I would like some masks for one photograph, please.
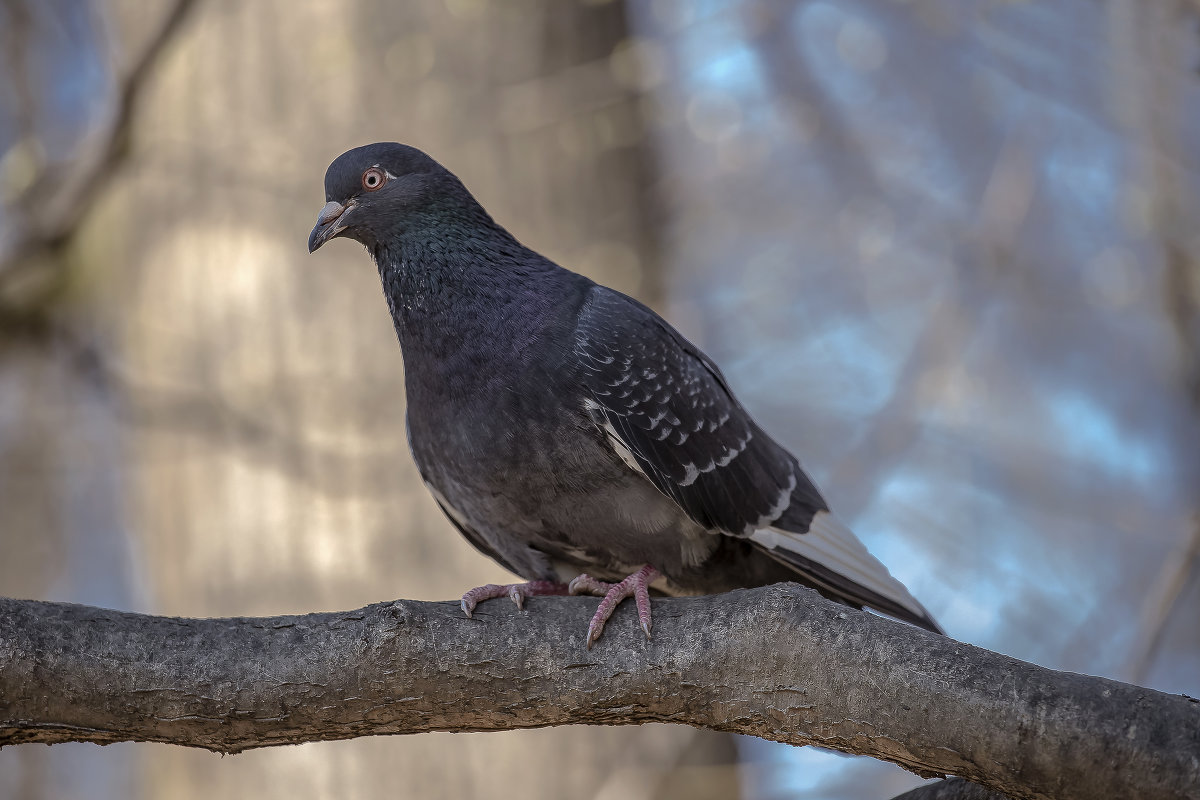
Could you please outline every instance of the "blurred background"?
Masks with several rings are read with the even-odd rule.
[[[290,0],[0,0],[0,594],[184,616],[283,614],[349,608],[398,597],[444,600],[505,575],[459,538],[420,485],[405,446],[402,365],[374,269],[361,249],[345,242],[306,254],[327,164],[347,148],[392,139],[422,147],[460,176],[502,224],[552,259],[649,302],[708,351],[762,425],[800,456],[834,507],[956,638],[1045,665],[1200,695],[1200,242],[1197,145],[1200,141],[1200,4],[1189,0],[796,0],[452,0],[323,2]],[[0,751],[0,798],[400,797],[651,798],[888,798],[922,781],[885,763],[660,725],[363,739],[256,751],[230,758],[155,744],[27,746]]]

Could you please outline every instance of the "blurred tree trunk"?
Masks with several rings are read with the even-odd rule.
[[[1109,0],[1108,15],[1114,54],[1111,103],[1129,138],[1140,145],[1139,177],[1147,196],[1147,232],[1155,239],[1163,267],[1162,300],[1165,318],[1175,332],[1178,385],[1193,407],[1200,428],[1200,240],[1194,234],[1200,208],[1187,189],[1183,169],[1188,157],[1182,144],[1186,90],[1195,77],[1170,68],[1182,59],[1175,30],[1189,20],[1188,2],[1176,0],[1144,5],[1132,0]],[[1131,648],[1125,671],[1130,681],[1144,682],[1182,597],[1200,572],[1200,507],[1196,508],[1178,543],[1168,545],[1160,568],[1156,571],[1142,601],[1139,636]],[[1191,457],[1179,467],[1200,491],[1200,465]]]

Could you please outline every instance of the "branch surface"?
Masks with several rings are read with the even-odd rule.
[[[679,723],[887,759],[925,776],[954,774],[1017,798],[1200,798],[1200,702],[1101,678],[1053,671],[831,603],[792,583],[713,596],[654,600],[655,640],[646,641],[625,603],[592,651],[583,647],[583,635],[596,601],[586,598],[535,598],[522,613],[506,600],[488,601],[467,620],[456,604],[399,600],[347,612],[264,618],[190,619],[155,617],[68,604],[0,599],[0,743],[158,741],[233,753],[256,747],[380,734],[501,730],[568,724]]]

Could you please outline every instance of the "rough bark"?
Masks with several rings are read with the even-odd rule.
[[[581,640],[595,601],[584,598],[536,598],[520,613],[508,601],[489,601],[469,621],[454,603],[396,601],[349,612],[266,618],[177,619],[34,601],[0,600],[0,743],[139,740],[168,742],[230,753],[263,746],[375,734],[496,730],[566,724],[623,724],[663,721],[749,734],[799,745],[810,744],[886,759],[924,775],[956,774],[1017,798],[1200,797],[1200,705],[1197,701],[1100,678],[1052,671],[878,617],[837,606],[796,585],[782,585],[715,596],[654,601],[655,639],[646,642],[626,606],[618,611],[596,648],[585,650]]]

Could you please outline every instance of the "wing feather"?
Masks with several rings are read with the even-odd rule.
[[[576,330],[575,351],[580,365],[581,405],[627,465],[641,473],[697,523],[710,531],[751,539],[764,553],[795,570],[801,579],[854,607],[868,606],[937,632],[941,630],[921,605],[829,510],[827,504],[795,458],[760,429],[736,400],[719,370],[704,354],[644,305],[615,291],[596,286],[585,301]]]
[[[576,333],[575,351],[581,364],[582,404],[619,452],[702,527],[744,537],[775,520],[794,504],[810,509],[809,516],[826,505],[794,458],[759,428],[732,395],[718,369],[703,354],[644,306],[614,291],[597,286],[584,305]]]

